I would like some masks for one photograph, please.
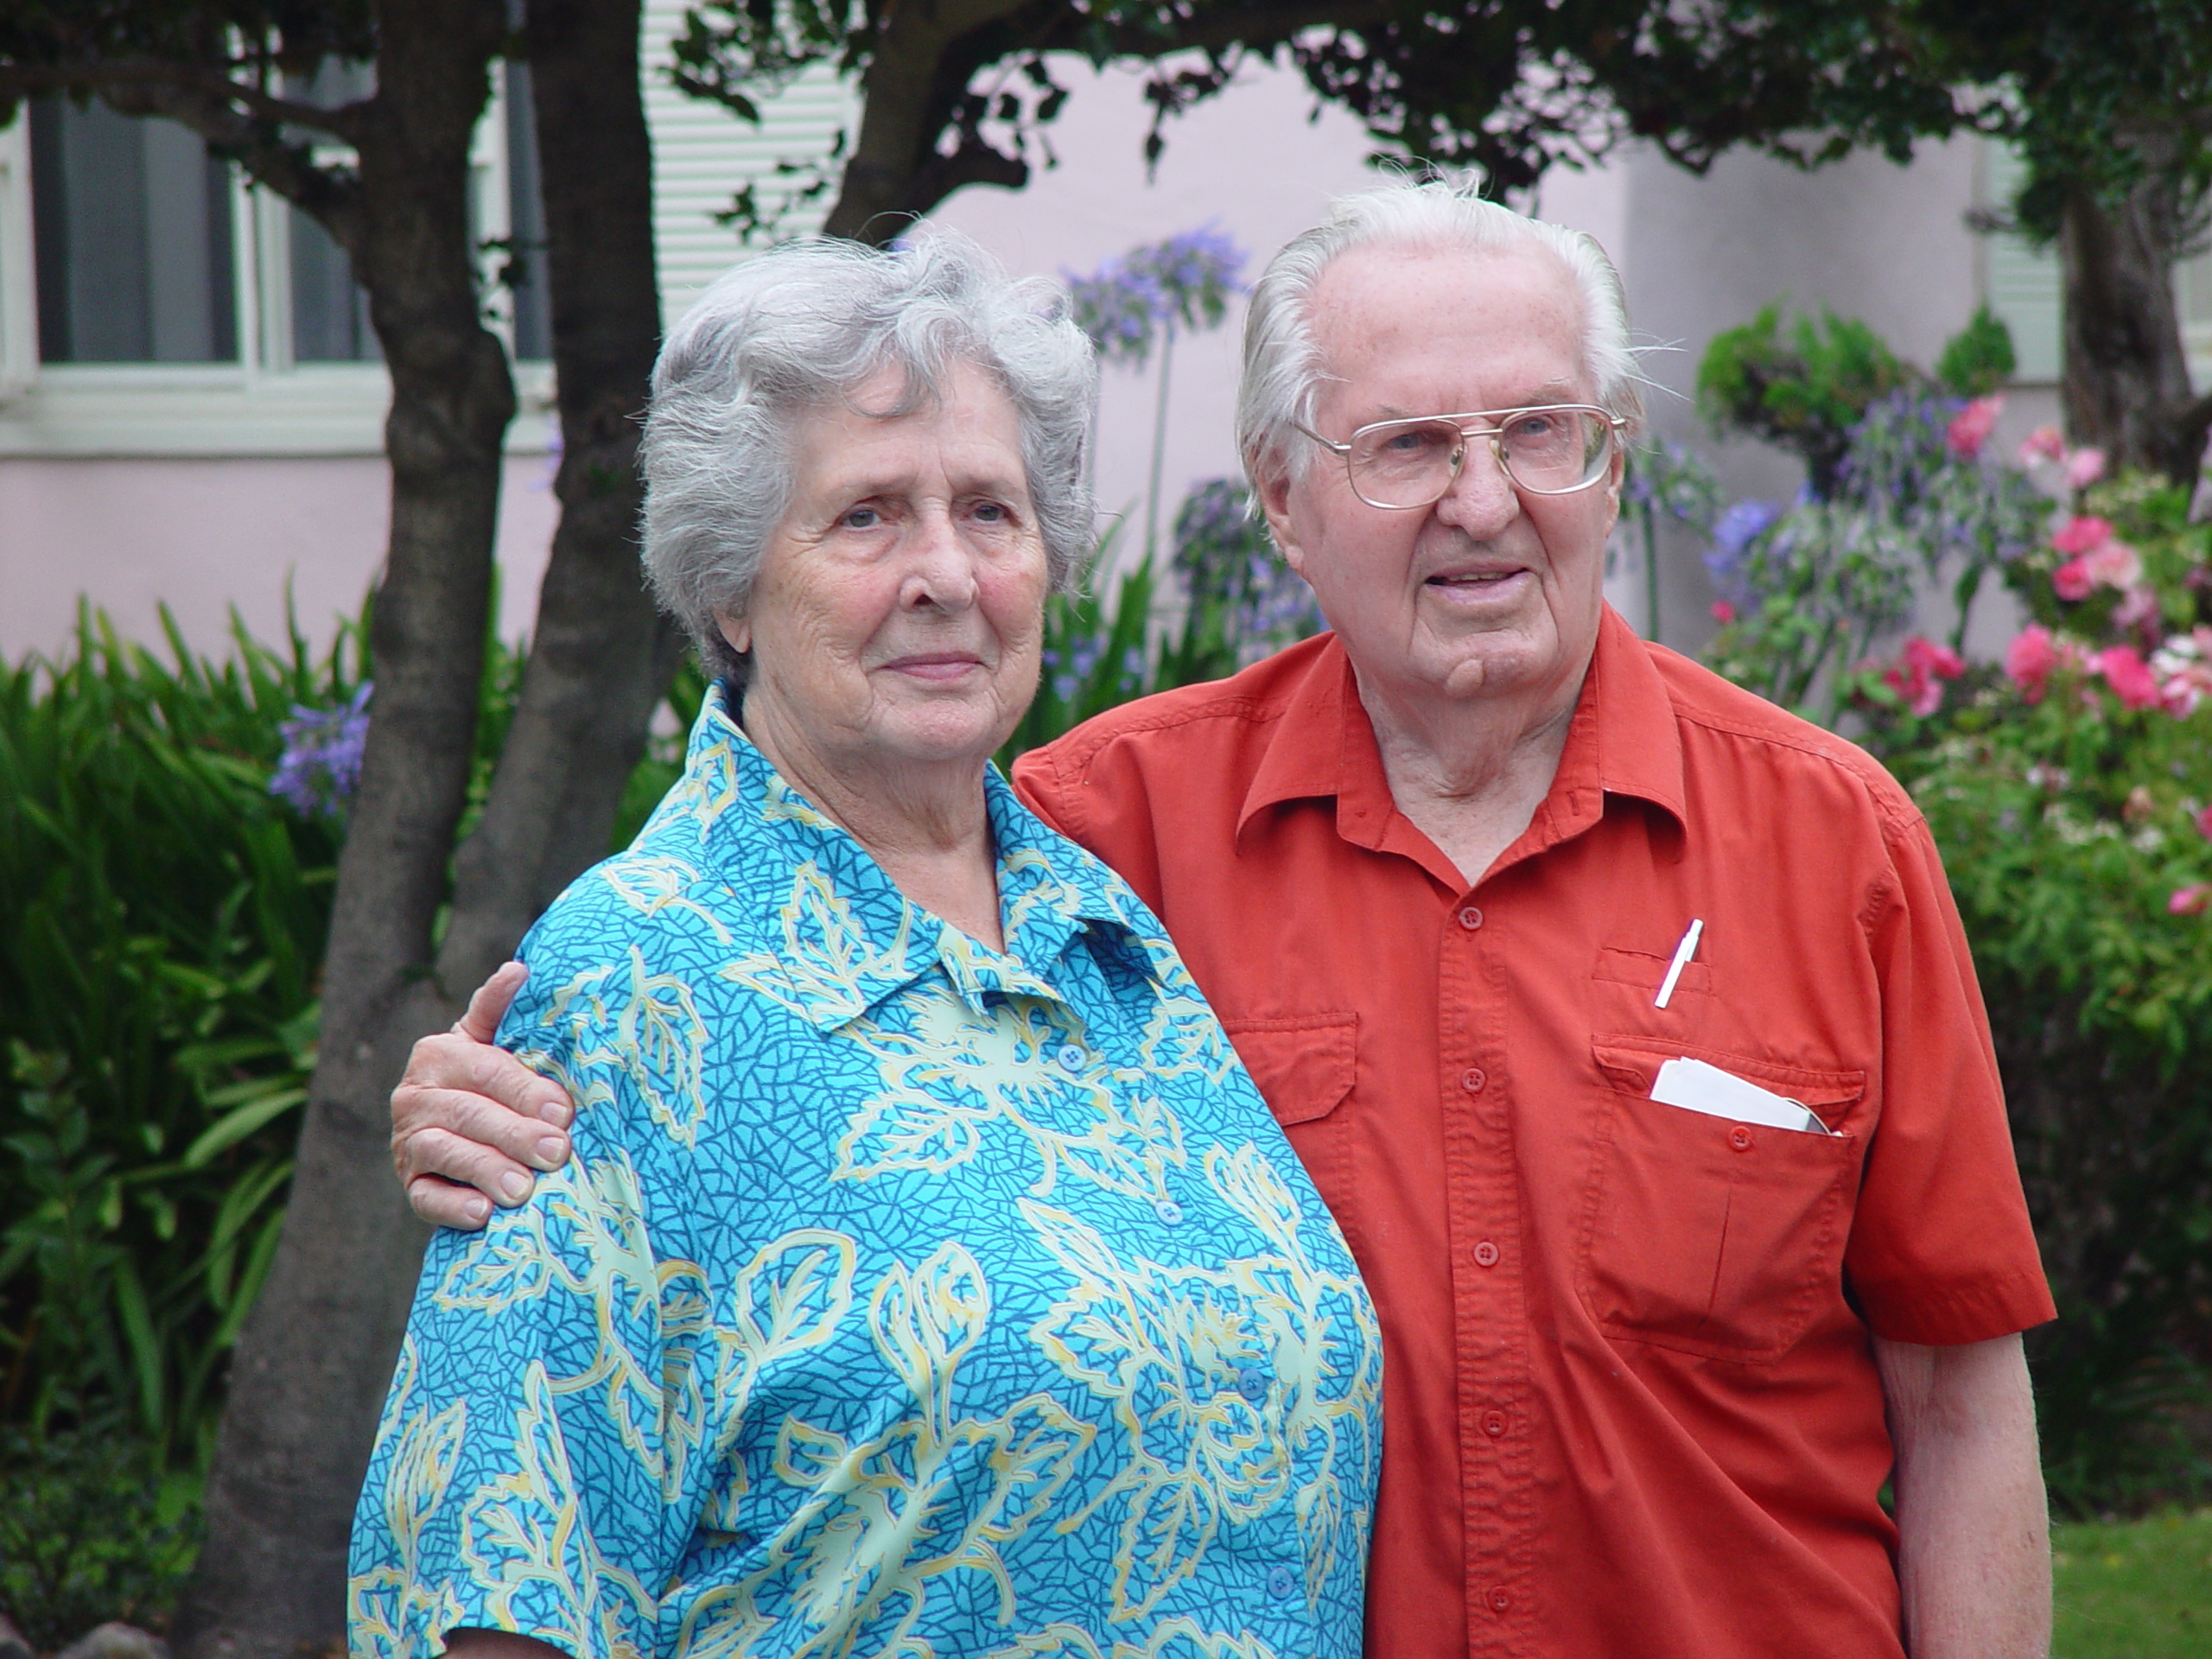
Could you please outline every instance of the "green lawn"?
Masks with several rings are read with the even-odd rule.
[[[2212,1508],[2192,1514],[2175,1513],[2130,1522],[2063,1524],[2053,1529],[2056,1609],[2055,1659],[2201,1659],[2212,1650]]]

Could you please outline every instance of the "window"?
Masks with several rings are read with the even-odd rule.
[[[2199,252],[2178,267],[2176,273],[2177,301],[2195,385],[2199,391],[2212,390],[2212,249]]]
[[[122,116],[99,101],[33,100],[0,135],[0,454],[378,454],[389,389],[364,292],[353,280],[348,257],[318,223],[210,153],[197,134],[172,121]],[[524,395],[542,404],[550,383],[548,329],[543,231],[526,74],[517,67],[504,75],[472,155],[471,228],[482,250],[486,316],[514,347]],[[365,96],[372,84],[367,67],[335,66],[285,90],[292,97],[329,105]],[[550,435],[542,423],[520,423],[514,447],[540,449]],[[350,161],[345,146],[317,141],[318,160]]]
[[[2036,249],[2018,235],[1994,235],[1984,238],[1986,297],[1992,310],[2010,328],[2017,360],[2017,383],[2049,385],[2059,381],[2063,366],[2062,276],[2056,254],[2048,249]],[[2008,147],[1992,143],[1984,147],[1982,206],[1995,212],[2007,211],[2022,180],[2024,168],[2017,155]]]
[[[319,226],[207,153],[194,135],[175,124],[59,103],[32,108],[0,132],[0,455],[378,454],[388,388],[364,301],[342,253]],[[664,314],[671,321],[745,249],[716,216],[748,181],[772,186],[827,155],[858,118],[853,87],[823,66],[766,100],[758,128],[678,92],[670,82],[671,41],[683,30],[688,0],[646,0],[641,29],[646,113],[653,137],[654,227]],[[550,299],[528,71],[505,64],[472,156],[474,233],[481,251],[485,315],[513,348],[525,411],[550,409]],[[346,102],[369,89],[365,71],[327,70],[287,93],[322,102]],[[509,432],[510,448],[542,451],[552,441],[551,420],[525,416]],[[787,221],[787,234],[813,229],[827,200]]]
[[[98,103],[79,107],[56,99],[33,104],[29,121],[39,358],[51,364],[106,362],[207,363],[237,360],[238,340],[230,168],[210,157],[198,136],[173,123],[130,119]]]

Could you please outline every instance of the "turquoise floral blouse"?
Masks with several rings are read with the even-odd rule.
[[[900,1659],[1332,1659],[1356,1654],[1380,1427],[1380,1336],[1344,1242],[1155,918],[1109,869],[1031,816],[994,770],[986,779],[1007,947],[994,953],[906,900],[865,849],[786,785],[743,736],[719,687],[692,732],[685,773],[631,849],[578,879],[524,942],[531,975],[499,1038],[579,1103],[571,1163],[480,1234],[441,1233],[430,1246],[355,1522],[349,1607],[353,1651],[363,1659],[426,1659],[457,1626],[519,1631],[578,1656],[897,1656]]]

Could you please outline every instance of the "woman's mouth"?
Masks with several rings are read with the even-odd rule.
[[[894,659],[883,664],[884,668],[929,683],[949,683],[982,666],[980,658],[972,653],[960,652],[922,653]]]

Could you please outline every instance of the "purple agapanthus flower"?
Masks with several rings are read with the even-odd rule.
[[[1703,562],[1716,590],[1739,606],[1750,598],[1742,568],[1750,544],[1773,524],[1782,511],[1775,503],[1757,499],[1746,499],[1734,503],[1722,512],[1713,524],[1713,545],[1703,556]]]
[[[290,718],[278,725],[283,749],[269,785],[270,792],[283,799],[303,817],[340,817],[358,785],[369,719],[367,707],[374,688],[365,680],[347,702],[336,709],[314,709],[295,703]]]
[[[1211,224],[1154,244],[1141,245],[1105,263],[1089,277],[1062,272],[1070,291],[1071,315],[1106,360],[1144,365],[1161,332],[1217,327],[1224,318],[1229,299],[1242,289],[1237,278],[1247,257],[1217,225]]]

